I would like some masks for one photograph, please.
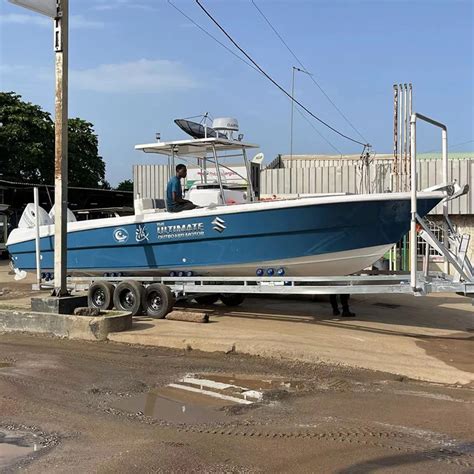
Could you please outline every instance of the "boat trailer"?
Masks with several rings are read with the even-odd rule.
[[[294,296],[313,295],[348,294],[411,294],[417,296],[425,296],[432,293],[454,293],[471,298],[474,305],[474,281],[456,281],[456,277],[449,276],[442,273],[427,275],[417,271],[418,286],[414,289],[410,285],[411,274],[361,274],[349,276],[315,277],[136,277],[128,276],[86,277],[73,277],[68,280],[68,286],[75,291],[88,291],[88,304],[106,310],[114,306],[118,309],[131,312],[136,316],[142,311],[149,316],[160,319],[165,317],[173,308],[177,300],[193,299],[202,304],[214,304],[219,298],[226,306],[238,306],[246,296],[275,295]]]

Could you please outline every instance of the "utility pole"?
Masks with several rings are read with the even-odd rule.
[[[55,219],[54,262],[54,277],[55,287],[52,296],[64,296],[68,294],[66,281],[67,261],[67,215],[68,161],[68,0],[8,0],[12,3],[52,18],[54,22],[55,79],[55,203],[54,207]]]
[[[294,66],[292,68],[292,81],[291,98],[292,96],[291,105],[290,128],[290,160],[293,156],[293,132],[294,112],[294,97],[295,77],[295,73],[296,71],[301,72],[310,76],[313,75],[308,72],[304,70]]]
[[[290,129],[290,159],[292,159],[293,155],[293,129],[294,107],[294,93],[295,73],[296,67],[292,66],[292,81],[291,98],[292,96],[291,104],[291,108]]]
[[[54,290],[53,295],[60,297],[68,294],[66,279],[67,265],[67,213],[68,191],[68,0],[58,0],[58,15],[54,20],[55,75],[55,198],[55,236],[54,245],[55,249],[54,256]]]

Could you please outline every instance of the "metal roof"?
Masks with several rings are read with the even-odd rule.
[[[336,155],[312,154],[295,154],[291,155],[283,154],[279,156],[281,160],[290,161],[297,161],[336,160],[355,160],[360,158],[360,154]],[[474,159],[474,152],[448,152],[448,158],[453,160],[466,159]],[[417,153],[417,159],[442,159],[442,155],[441,152],[427,152],[423,153]],[[393,154],[383,153],[377,153],[372,156],[375,160],[393,159]]]
[[[168,156],[175,155],[200,157],[213,152],[214,148],[216,152],[223,151],[229,151],[255,148],[259,148],[259,145],[247,143],[239,141],[219,138],[205,138],[201,139],[192,139],[164,142],[157,142],[148,144],[136,145],[134,149],[143,151],[146,153],[154,153]]]

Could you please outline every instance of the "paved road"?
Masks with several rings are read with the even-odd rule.
[[[35,436],[39,449],[17,465],[2,469],[14,470],[20,467],[27,472],[309,472],[373,472],[384,468],[389,472],[473,472],[474,466],[473,429],[473,390],[468,388],[450,387],[419,382],[387,374],[321,364],[285,363],[231,353],[227,355],[133,346],[115,343],[89,343],[33,336],[0,334],[0,442],[2,432],[19,437]],[[281,387],[269,392],[264,402],[248,406],[220,409],[218,418],[187,423],[175,422],[165,413],[154,418],[146,415],[146,408],[126,411],[115,408],[137,396],[145,396],[188,373],[238,374],[268,380],[278,376],[293,383],[289,388]]]

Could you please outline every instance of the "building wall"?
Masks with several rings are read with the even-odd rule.
[[[133,165],[133,172],[134,194],[135,198],[139,193],[141,198],[164,199],[166,192],[166,186],[169,179],[170,178],[169,167],[165,165]]]
[[[359,160],[355,165],[350,159],[336,166],[329,166],[322,160],[320,164],[309,167],[296,167],[273,169],[266,169],[261,172],[261,195],[275,195],[323,193],[339,193],[343,192],[356,193],[364,192],[361,182],[362,174]],[[468,184],[472,191],[450,203],[449,208],[450,214],[474,214],[474,159],[449,160],[449,181],[456,180],[460,185]],[[391,160],[376,160],[370,166],[370,192],[384,192],[392,188]],[[442,163],[439,159],[419,161],[417,165],[418,181],[418,189],[422,189],[442,183]],[[442,212],[440,205],[434,211],[437,215]]]
[[[321,165],[321,166],[269,169],[262,170],[260,176],[260,195],[291,195],[321,193],[358,193],[363,191],[361,182],[362,174],[359,160],[355,164],[350,160],[346,160],[343,164],[336,166]],[[134,197],[139,193],[142,198],[164,198],[166,186],[169,178],[169,168],[165,165],[135,165],[133,169]],[[449,204],[449,214],[474,214],[474,159],[449,160],[449,180],[455,180],[460,184],[469,184],[471,191],[467,194],[455,200]],[[370,167],[370,192],[384,192],[392,188],[391,160],[375,160]],[[418,162],[418,189],[423,189],[442,182],[442,164],[439,159],[427,160]],[[440,205],[432,213],[437,214],[442,213]]]
[[[313,154],[297,155],[291,155],[280,154],[266,166],[267,169],[285,168],[308,168],[326,166],[358,165],[360,162],[360,154],[344,155],[317,155]],[[442,158],[441,153],[417,153],[417,161],[429,160],[441,162]],[[454,161],[465,160],[474,160],[474,152],[456,153],[449,153],[449,159]],[[374,162],[383,162],[393,163],[393,154],[376,154],[372,156]]]

